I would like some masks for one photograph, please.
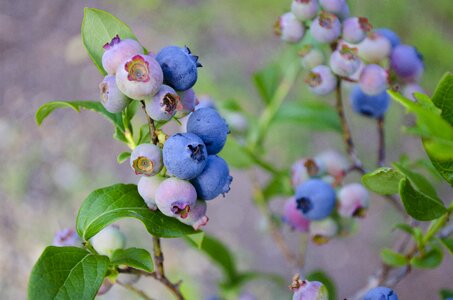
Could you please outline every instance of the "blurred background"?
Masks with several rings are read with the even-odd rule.
[[[127,147],[112,139],[112,126],[93,112],[57,111],[38,128],[34,118],[37,108],[46,102],[54,100],[98,100],[98,83],[103,79],[90,60],[82,44],[80,29],[84,6],[95,7],[111,12],[130,26],[142,44],[153,52],[169,44],[188,45],[203,64],[195,91],[201,94],[209,94],[218,103],[234,97],[250,114],[256,114],[263,108],[250,78],[253,73],[293,51],[273,35],[272,28],[277,17],[289,9],[290,1],[235,0],[225,1],[192,0],[76,1],[41,0],[1,0],[0,6],[0,299],[25,299],[28,278],[31,268],[45,247],[52,242],[54,232],[65,227],[74,227],[78,208],[87,195],[94,189],[120,182],[138,182],[126,163],[118,166],[115,157]],[[389,27],[396,31],[404,42],[415,45],[424,56],[426,69],[422,84],[429,94],[444,73],[453,69],[453,2],[449,0],[426,1],[422,0],[350,0],[352,15],[366,16],[375,27]],[[250,171],[233,170],[234,179],[232,189],[228,196],[211,202],[209,208],[210,223],[205,230],[231,246],[241,270],[258,270],[280,274],[290,282],[293,272],[265,230],[259,213],[252,203]],[[334,278],[338,289],[338,299],[347,297],[366,284],[367,277],[379,266],[379,249],[391,246],[395,235],[391,226],[402,219],[381,198],[373,197],[368,217],[360,221],[356,235],[337,239],[324,246],[308,245],[306,270],[323,269]],[[181,240],[163,240],[166,267],[171,279],[183,279],[194,299],[205,299],[216,294],[220,272],[207,258]],[[274,164],[288,167],[296,158],[314,154],[327,148],[343,151],[340,137],[334,133],[314,133],[300,125],[280,123],[271,128],[265,145]],[[439,288],[453,288],[453,259],[446,255],[442,267],[435,270],[413,271],[396,289],[401,299],[437,299]],[[403,133],[401,127],[409,121],[399,106],[393,102],[386,123],[388,162],[397,160],[404,151],[413,159],[425,156],[418,140]],[[347,104],[347,113],[360,156],[371,169],[375,157],[375,123],[351,113]],[[263,281],[248,284],[243,290],[259,299],[289,299],[288,288]],[[138,221],[128,220],[119,224],[129,237],[128,246],[151,248],[152,240]],[[290,97],[292,101],[315,100],[333,104],[332,96],[318,99],[305,90],[302,75]],[[150,279],[141,279],[139,286],[157,299],[172,299],[168,292]],[[135,299],[128,291],[116,286],[102,299]],[[298,234],[285,229],[285,236],[295,251],[300,247]],[[450,199],[451,190],[432,177],[444,199]],[[270,206],[275,212],[280,211],[284,199],[275,199]]]

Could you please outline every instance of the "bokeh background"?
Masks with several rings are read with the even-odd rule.
[[[74,225],[78,208],[84,199],[93,189],[119,182],[137,182],[127,165],[116,164],[116,154],[126,150],[125,146],[112,139],[112,128],[108,122],[91,112],[58,111],[47,119],[41,127],[36,126],[34,115],[39,106],[50,100],[98,99],[98,84],[102,79],[83,48],[80,35],[80,27],[85,6],[107,10],[129,24],[138,38],[148,49],[156,51],[169,44],[187,45],[199,56],[203,66],[196,88],[196,92],[210,95],[219,103],[230,98],[237,99],[249,113],[257,114],[263,107],[249,77],[270,62],[278,62],[289,49],[272,34],[272,26],[277,16],[289,9],[290,1],[237,0],[223,1],[194,0],[74,1],[42,0],[1,0],[0,6],[0,299],[25,299],[28,278],[31,268],[46,245],[50,244],[56,230]],[[422,84],[430,93],[444,72],[453,70],[453,2],[449,0],[426,1],[422,0],[350,0],[353,15],[367,16],[374,26],[394,28],[404,42],[416,45],[425,58],[426,71]],[[293,272],[285,261],[265,230],[259,212],[251,203],[250,172],[233,170],[234,180],[231,191],[226,198],[211,202],[209,206],[210,223],[205,230],[231,246],[241,270],[257,270],[278,273],[289,280]],[[363,285],[379,264],[379,248],[391,245],[395,234],[390,227],[401,218],[379,197],[373,197],[369,217],[360,221],[357,233],[352,236],[335,240],[323,247],[308,245],[306,270],[323,269],[335,278],[340,299],[347,297]],[[220,272],[208,259],[180,240],[164,240],[165,263],[171,278],[183,278],[195,300],[216,295]],[[294,124],[281,124],[270,129],[266,147],[274,164],[288,167],[296,158],[312,154],[327,148],[343,150],[340,138],[333,133],[316,133]],[[453,259],[447,255],[441,268],[432,270],[412,272],[397,288],[401,299],[437,299],[439,288],[453,288]],[[419,141],[402,133],[401,126],[410,121],[396,103],[390,109],[387,126],[388,161],[397,160],[404,151],[413,159],[424,156]],[[360,157],[371,167],[375,154],[375,123],[354,115],[346,108]],[[260,299],[289,299],[286,286],[277,286],[268,282],[255,282],[246,286],[244,290]],[[138,222],[129,220],[120,224],[129,237],[128,245],[150,248],[152,241]],[[142,278],[138,285],[158,299],[171,299],[170,295],[151,280]],[[134,299],[133,295],[118,286],[102,299]],[[303,88],[303,77],[296,84],[301,87],[291,95],[292,100],[316,99]],[[285,229],[285,235],[295,251],[300,248],[298,234]],[[444,199],[450,199],[451,190],[433,179]],[[281,208],[283,199],[276,199],[271,206],[277,213]],[[318,101],[332,102],[331,96]]]

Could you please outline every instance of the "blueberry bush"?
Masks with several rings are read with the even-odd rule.
[[[125,144],[128,150],[118,154],[117,163],[129,162],[131,172],[136,174],[137,185],[120,183],[98,189],[87,196],[79,209],[74,228],[66,228],[56,234],[52,245],[46,248],[33,268],[28,285],[28,299],[91,299],[107,293],[113,285],[121,285],[142,299],[155,299],[134,285],[141,276],[159,282],[178,299],[190,298],[183,287],[185,283],[168,277],[165,270],[161,238],[180,238],[209,257],[224,275],[218,286],[218,299],[248,299],[252,297],[243,293],[243,287],[250,281],[265,280],[282,287],[290,283],[287,296],[296,299],[398,299],[396,285],[411,272],[439,267],[444,256],[453,254],[453,225],[450,220],[453,204],[450,199],[441,199],[430,179],[435,175],[453,186],[453,73],[444,74],[430,98],[419,84],[425,68],[423,57],[414,46],[404,44],[395,32],[386,28],[374,28],[367,18],[354,16],[345,0],[293,0],[288,7],[289,11],[277,19],[274,28],[275,34],[291,45],[290,55],[254,74],[253,81],[262,101],[262,109],[255,115],[246,112],[241,102],[233,99],[223,101],[219,108],[210,98],[196,96],[194,89],[203,61],[184,45],[163,47],[160,51],[145,48],[126,24],[107,12],[92,8],[85,8],[81,32],[84,45],[94,64],[104,78],[99,85],[100,101],[56,101],[43,104],[35,115],[39,126],[55,109],[91,110],[103,116],[114,125],[113,138]],[[381,249],[381,264],[365,286],[352,295],[338,295],[332,278],[322,271],[306,272],[305,267],[307,242],[326,248],[332,239],[353,235],[362,218],[366,217],[372,192],[388,202],[406,221],[392,226],[402,234],[395,240],[395,247]],[[208,226],[207,206],[211,200],[227,195],[233,180],[229,167],[249,171],[253,185],[253,202],[265,219],[265,227],[289,265],[286,279],[274,274],[238,268],[230,248],[216,237],[203,231],[203,226]],[[291,166],[283,166],[270,159],[266,142],[273,126],[288,119],[314,131],[326,131],[341,136],[342,146],[296,160]],[[414,160],[401,154],[401,160],[386,162],[385,128],[386,114],[392,101],[405,108],[412,121],[405,129],[405,133],[420,139],[428,159]],[[346,105],[377,127],[377,141],[365,141],[376,145],[376,164],[365,165],[356,150],[356,141],[344,111]],[[127,237],[115,222],[125,218],[134,218],[141,222],[154,241],[152,249],[126,247]],[[288,101],[292,90],[304,81],[311,93],[326,101]],[[291,228],[293,237],[304,241],[298,250],[290,246],[282,232],[287,227]],[[272,205],[277,198],[286,198],[280,214],[273,212]],[[443,300],[453,296],[453,291],[445,289],[440,294]],[[362,182],[353,182],[350,177],[359,174]],[[296,141],[281,141],[281,147]],[[344,147],[347,157],[339,152]]]

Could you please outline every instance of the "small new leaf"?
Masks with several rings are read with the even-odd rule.
[[[432,249],[420,256],[413,257],[410,262],[410,263],[413,267],[420,268],[435,268],[441,264],[443,258],[443,254],[441,250],[437,248],[432,248]]]
[[[153,272],[153,262],[150,253],[144,249],[136,248],[129,248],[127,249],[119,249],[114,252],[110,262],[115,265],[125,265],[141,270],[148,272]]]
[[[120,153],[117,157],[117,161],[120,165],[121,164],[130,158],[131,154],[131,152],[124,152]]]
[[[386,248],[384,248],[383,250],[382,248],[380,255],[383,262],[391,266],[398,267],[404,266],[408,264],[409,263],[406,257],[405,256],[390,249]]]
[[[376,170],[370,173],[366,174],[362,177],[362,183],[370,190],[378,194],[385,195],[389,195],[398,193],[399,189],[399,182],[403,177],[400,172],[388,167],[383,167]]]

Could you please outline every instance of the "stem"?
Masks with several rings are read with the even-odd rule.
[[[153,300],[152,298],[148,296],[145,292],[137,288],[132,285],[123,283],[119,281],[116,282],[121,286],[122,286],[127,289],[133,292],[142,298],[146,300]]]
[[[377,118],[378,139],[378,151],[377,158],[378,156],[377,163],[377,167],[381,167],[385,165],[385,140],[384,121],[384,116]]]
[[[361,172],[365,172],[364,167],[363,169],[363,164],[357,156],[352,138],[351,132],[346,119],[343,108],[342,94],[341,87],[342,79],[338,77],[337,79],[336,94],[336,107],[337,113],[340,119],[342,129],[343,139],[344,143],[346,147],[346,150],[351,159],[353,163],[353,167]]]
[[[157,276],[161,278],[165,277],[165,273],[163,264],[164,260],[163,254],[161,248],[160,238],[158,237],[153,236],[153,245],[154,261],[156,266],[157,272]]]
[[[157,145],[158,141],[158,140],[155,127],[154,120],[147,114],[146,109],[146,105],[144,101],[145,100],[141,100],[142,108],[146,115],[148,124],[149,126],[150,138],[151,142],[155,145]]]

